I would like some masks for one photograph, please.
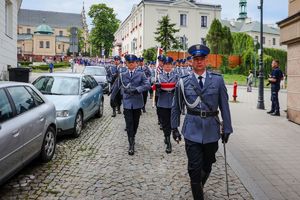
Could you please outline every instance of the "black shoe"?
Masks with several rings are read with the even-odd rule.
[[[268,114],[275,113],[273,112],[275,111],[271,110],[267,112]]]
[[[122,114],[121,109],[120,111],[120,107],[117,107],[117,112],[118,114]]]
[[[166,153],[168,154],[172,152],[172,147],[170,139],[170,136],[166,136],[168,137],[165,137],[165,140],[167,145],[166,149]]]
[[[160,124],[160,130],[163,130],[162,124]]]
[[[160,125],[160,122],[158,120],[157,124]]]
[[[194,200],[204,200],[203,190],[202,185],[201,183],[191,183],[191,186],[193,197]]]
[[[130,155],[134,155],[134,146],[135,142],[134,141],[134,137],[129,137],[129,147],[128,154]]]
[[[278,112],[274,112],[270,114],[273,116],[280,116],[280,113]]]
[[[146,113],[145,107],[142,109],[143,113]]]
[[[111,117],[116,117],[116,110],[117,109],[113,108],[113,115],[112,113]]]

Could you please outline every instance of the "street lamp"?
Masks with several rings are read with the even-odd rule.
[[[258,41],[258,40],[256,37],[254,40],[254,46],[255,50],[254,55],[254,87],[258,86],[257,85],[256,83],[257,81],[257,73],[256,58],[256,53],[257,49],[256,48]]]
[[[259,77],[258,75],[259,81],[258,100],[257,109],[265,109],[264,102],[264,75],[263,58],[263,0],[260,0],[260,6],[258,6],[258,9],[260,9],[260,19],[261,17],[260,24],[260,48],[259,55],[260,53],[259,68]]]

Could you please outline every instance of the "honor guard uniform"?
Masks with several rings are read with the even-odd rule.
[[[119,77],[114,85],[111,96],[111,101],[114,102],[117,93],[121,90],[123,95],[122,96],[122,100],[123,104],[127,135],[128,135],[129,146],[128,155],[134,155],[134,150],[135,138],[137,131],[138,126],[141,113],[141,108],[144,106],[142,92],[150,90],[150,84],[146,77],[144,73],[136,70],[137,65],[136,60],[137,62],[137,56],[130,54],[125,56],[128,69],[127,71],[120,74]]]
[[[159,116],[161,120],[163,132],[164,132],[164,141],[166,145],[166,153],[171,153],[172,151],[172,147],[170,139],[171,131],[171,113],[172,101],[174,96],[175,86],[178,80],[178,75],[173,71],[173,67],[172,64],[173,60],[172,57],[166,57],[164,61],[163,71],[159,76],[157,82],[152,89],[156,89],[157,95],[158,93],[158,98],[157,107]]]
[[[167,58],[163,55],[159,55],[157,58],[158,62],[158,68],[156,70],[156,77],[160,77],[159,76],[162,72],[165,58]],[[155,99],[156,113],[158,117],[158,125],[160,125],[160,130],[164,129],[162,127],[162,125],[161,120],[159,115],[158,112],[157,105],[158,99],[158,95],[159,94],[155,93]],[[155,83],[157,80],[156,78]]]
[[[144,58],[140,57],[139,59],[140,63],[140,69],[143,73],[144,71],[144,73],[146,77],[149,81],[150,83],[151,76],[151,72],[149,68],[147,67],[149,66],[144,65]],[[146,110],[145,108],[147,101],[148,95],[148,91],[146,91],[144,92],[143,92],[144,108],[143,106],[142,110],[145,114]]]
[[[171,124],[173,137],[178,143],[181,139],[181,136],[177,128],[180,126],[180,117],[182,101],[184,102],[187,108],[187,114],[185,117],[182,128],[182,133],[185,140],[185,147],[188,160],[188,171],[190,178],[192,191],[194,199],[199,200],[203,200],[203,187],[210,174],[212,168],[212,164],[216,161],[215,157],[218,147],[218,141],[221,137],[223,143],[227,143],[229,136],[233,131],[231,123],[231,117],[229,107],[227,90],[222,76],[218,74],[210,72],[206,70],[206,57],[210,52],[209,48],[204,45],[197,44],[190,47],[188,51],[193,57],[193,73],[180,78],[176,87],[173,102],[171,116]],[[223,122],[220,122],[218,115],[220,109]],[[221,129],[221,124],[223,125]]]
[[[110,89],[109,93],[111,93],[112,88],[115,81],[119,75],[119,69],[121,58],[121,57],[117,55],[113,57],[114,61],[114,64],[109,67],[107,71],[107,79],[110,85]],[[113,110],[112,117],[115,117],[116,115],[116,109],[118,109],[118,112],[120,115],[121,111],[120,113],[121,98],[121,94],[119,93],[116,98],[116,100],[115,104],[110,103]]]

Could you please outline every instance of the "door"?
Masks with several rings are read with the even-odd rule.
[[[10,174],[22,165],[21,153],[20,150],[22,146],[21,133],[21,123],[17,122],[14,116],[14,112],[13,107],[4,89],[0,89],[0,173],[0,182],[8,175]]]
[[[39,105],[35,99],[30,93],[30,89],[26,89],[25,87],[21,86],[11,87],[7,89],[15,105],[16,111],[17,116],[15,117],[21,125],[20,132],[23,144],[22,150],[22,160],[25,162],[31,159],[35,155],[40,152],[41,147],[42,135],[44,130],[45,122],[45,116],[43,116],[41,110],[38,108],[42,108]]]
[[[93,106],[94,108],[93,101],[92,88],[89,81],[85,78],[87,77],[86,76],[82,77],[82,82],[81,87],[82,85],[82,91],[86,90],[86,89],[90,90],[88,92],[84,92],[81,97],[81,105],[83,109],[84,115],[84,120],[85,120],[90,117],[93,113]]]
[[[93,114],[97,112],[99,107],[100,97],[99,98],[100,94],[100,90],[99,87],[100,87],[96,81],[92,76],[86,76],[86,78],[90,83],[91,88],[91,92],[93,104],[92,112]]]

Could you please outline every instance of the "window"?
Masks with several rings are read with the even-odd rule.
[[[63,31],[59,31],[59,36],[63,36]]]
[[[90,83],[88,84],[92,87],[89,89],[92,89],[98,86],[98,84],[93,77],[89,76],[85,76],[86,80]]]
[[[0,123],[12,118],[13,117],[13,113],[12,109],[5,92],[3,89],[0,89]]]
[[[62,52],[65,52],[65,47],[63,43],[62,48],[63,46]]]
[[[180,14],[180,26],[187,26],[187,15],[185,14]]]
[[[10,37],[12,37],[13,33],[13,9],[12,2],[9,0],[5,0],[5,34]]]
[[[61,49],[61,45],[59,43],[58,45],[58,49]]]
[[[8,88],[8,90],[14,102],[16,108],[17,114],[20,114],[25,112],[37,106],[34,99],[27,90],[23,87],[19,86],[20,87],[12,87]]]
[[[255,40],[258,42],[259,41],[258,36],[255,36]]]
[[[201,44],[206,45],[206,41],[205,38],[201,38]]]
[[[46,48],[50,48],[50,42],[48,41],[46,41]]]
[[[87,76],[83,76],[85,77],[82,77],[82,90],[88,88],[88,89],[92,89],[92,87],[89,80],[88,80]]]
[[[31,29],[29,28],[27,28],[27,34],[31,34]]]
[[[263,37],[263,44],[265,44],[265,37]]]
[[[276,45],[276,38],[273,38],[273,45]]]
[[[40,41],[39,45],[40,43],[39,47],[41,48],[44,48],[44,42],[42,41]]]
[[[34,99],[36,103],[37,107],[38,106],[44,103],[43,99],[31,88],[27,86],[26,87],[26,88],[31,95]]]
[[[207,27],[207,16],[201,16],[201,27]]]

